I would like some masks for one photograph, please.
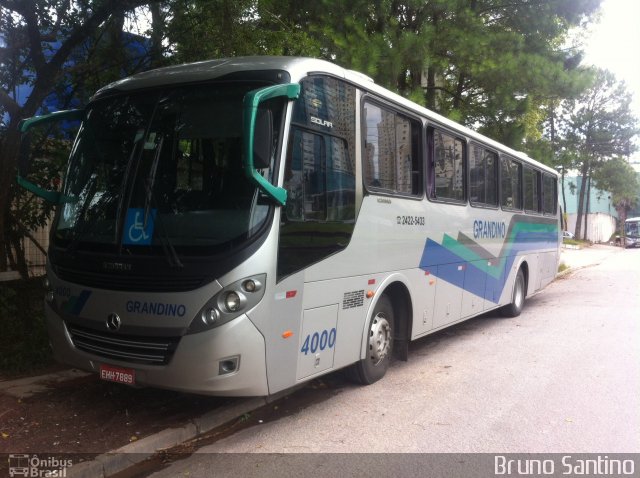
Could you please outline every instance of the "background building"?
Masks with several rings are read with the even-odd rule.
[[[586,239],[593,242],[609,242],[616,230],[618,215],[609,192],[598,189],[593,184],[589,187],[591,180],[589,179],[586,186],[585,203],[583,213],[581,230],[586,232]],[[571,232],[575,232],[582,176],[565,176],[564,185],[564,199],[566,200],[567,230]],[[562,205],[562,196],[560,200]]]

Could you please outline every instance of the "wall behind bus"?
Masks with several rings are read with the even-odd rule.
[[[612,202],[610,193],[599,189],[592,183],[590,190],[589,207],[589,213],[603,213],[617,218],[618,216],[615,208]],[[578,176],[566,176],[564,180],[564,190],[566,202],[566,212],[569,214],[577,214],[578,204],[582,177]],[[585,196],[585,212],[587,206],[586,202],[587,198]],[[562,196],[560,200],[562,203]]]
[[[616,218],[611,215],[603,213],[592,213],[588,215],[586,234],[587,240],[597,243],[608,243],[616,230]],[[577,218],[577,214],[568,214],[568,231],[574,232]],[[584,223],[585,219],[585,215],[583,215],[582,231],[585,232],[585,227]]]
[[[586,231],[584,221],[587,220],[586,239],[595,242],[608,242],[616,229],[616,223],[618,216],[617,212],[612,202],[610,193],[596,188],[592,182],[589,198],[585,197],[582,231]],[[571,232],[575,231],[577,216],[578,203],[580,192],[581,180],[581,176],[566,176],[564,180],[564,197],[566,201],[566,211],[568,215],[568,219],[567,230]],[[560,200],[562,205],[562,196]]]

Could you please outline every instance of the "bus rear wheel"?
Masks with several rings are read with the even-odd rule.
[[[511,318],[519,316],[523,310],[526,292],[526,284],[524,274],[522,269],[519,269],[516,276],[514,284],[511,303],[505,306],[501,310],[501,314],[506,317],[511,317]]]
[[[387,296],[381,296],[374,309],[368,324],[368,335],[367,352],[366,357],[353,365],[350,371],[350,376],[357,382],[366,385],[374,383],[384,376],[389,366],[391,358],[393,346],[394,322],[394,314],[391,302]]]

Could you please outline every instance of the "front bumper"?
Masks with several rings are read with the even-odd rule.
[[[142,385],[201,394],[223,396],[268,396],[268,387],[266,375],[265,350],[265,339],[245,314],[219,327],[203,332],[180,337],[172,357],[166,365],[149,365],[118,360],[78,349],[74,344],[66,323],[47,304],[46,313],[50,339],[56,360],[83,370],[98,372],[101,364],[106,364],[135,370],[136,385]],[[225,373],[221,364],[230,360],[237,360],[237,367],[232,373]]]

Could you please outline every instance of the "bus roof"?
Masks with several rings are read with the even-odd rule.
[[[129,91],[168,85],[200,82],[218,79],[241,72],[262,71],[283,72],[278,81],[296,83],[312,73],[324,73],[342,78],[369,92],[375,93],[417,114],[469,138],[483,143],[504,153],[528,162],[535,162],[537,166],[555,175],[559,174],[555,170],[531,158],[522,152],[514,150],[413,102],[375,83],[372,79],[361,73],[343,68],[328,61],[310,58],[296,57],[254,56],[217,59],[166,67],[140,73],[114,82],[100,89],[93,98],[116,91]]]

